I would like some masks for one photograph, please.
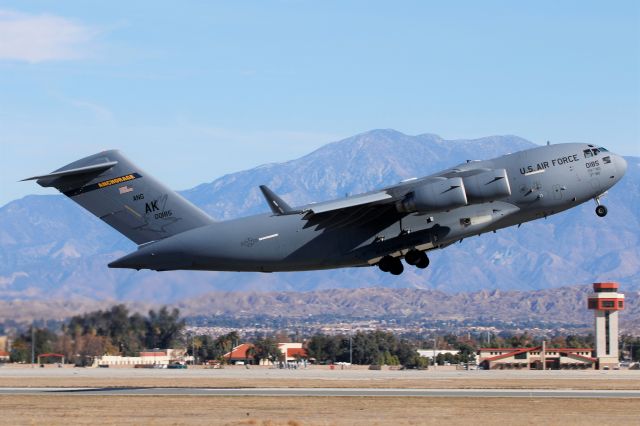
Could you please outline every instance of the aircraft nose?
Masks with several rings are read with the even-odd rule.
[[[625,159],[620,155],[616,155],[615,158],[615,163],[619,178],[622,178],[626,172],[627,168],[627,163]]]

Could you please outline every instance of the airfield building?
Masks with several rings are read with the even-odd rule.
[[[141,351],[138,356],[105,355],[95,358],[92,366],[138,366],[145,365],[149,366],[156,365],[168,365],[172,363],[176,363],[193,362],[193,357],[186,354],[186,349],[161,349],[157,350],[149,349],[151,350]]]
[[[619,364],[618,335],[618,312],[624,309],[625,301],[624,294],[618,293],[618,283],[612,282],[593,283],[593,293],[588,296],[588,309],[594,310],[595,340],[595,350],[588,348],[553,348],[545,349],[545,345],[532,348],[482,348],[479,352],[479,364],[486,369],[574,369],[597,368],[601,369],[618,368]]]
[[[278,343],[278,348],[282,356],[281,361],[288,363],[295,363],[308,358],[307,351],[303,348],[302,343]],[[250,363],[253,361],[253,345],[249,343],[243,343],[233,348],[230,352],[226,353],[223,357],[228,362],[233,364]],[[272,365],[273,363],[267,359],[260,359],[260,365]]]
[[[624,294],[618,293],[618,283],[612,282],[593,283],[593,293],[588,296],[588,309],[594,310],[595,330],[595,356],[598,360],[600,369],[609,368],[617,368],[619,360],[618,343],[618,311],[623,310],[625,301]]]
[[[228,362],[232,364],[250,363],[253,358],[253,345],[249,343],[243,343],[239,345],[234,347],[233,347],[231,351],[223,355],[223,358]]]
[[[542,346],[523,348],[481,348],[478,353],[479,357],[479,365],[485,369],[594,369],[596,365],[597,359],[592,357],[592,348],[547,348],[543,344]]]

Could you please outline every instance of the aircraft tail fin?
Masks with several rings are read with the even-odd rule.
[[[76,161],[48,174],[31,177],[23,180],[36,180],[38,184],[44,187],[54,187],[80,205],[137,244],[141,244],[165,238],[188,230],[213,223],[213,219],[197,207],[138,168],[116,149],[99,153]]]

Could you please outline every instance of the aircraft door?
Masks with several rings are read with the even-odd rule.
[[[587,174],[590,186],[596,192],[602,191],[602,185],[600,177],[601,173],[600,166],[593,168],[587,169]]]
[[[555,200],[561,200],[562,198],[562,194],[563,190],[561,186],[557,184],[552,186],[552,192],[554,201]]]
[[[594,176],[589,179],[589,181],[590,185],[593,190],[593,191],[598,193],[602,191],[602,185],[600,180],[599,177]]]

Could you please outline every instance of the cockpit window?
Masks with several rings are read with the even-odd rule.
[[[599,147],[598,149],[602,152],[608,152],[608,151],[607,149],[603,147]]]
[[[590,157],[596,156],[601,152],[607,152],[607,150],[603,148],[589,148],[591,149],[586,149],[583,151],[585,159],[586,158],[592,158]]]

